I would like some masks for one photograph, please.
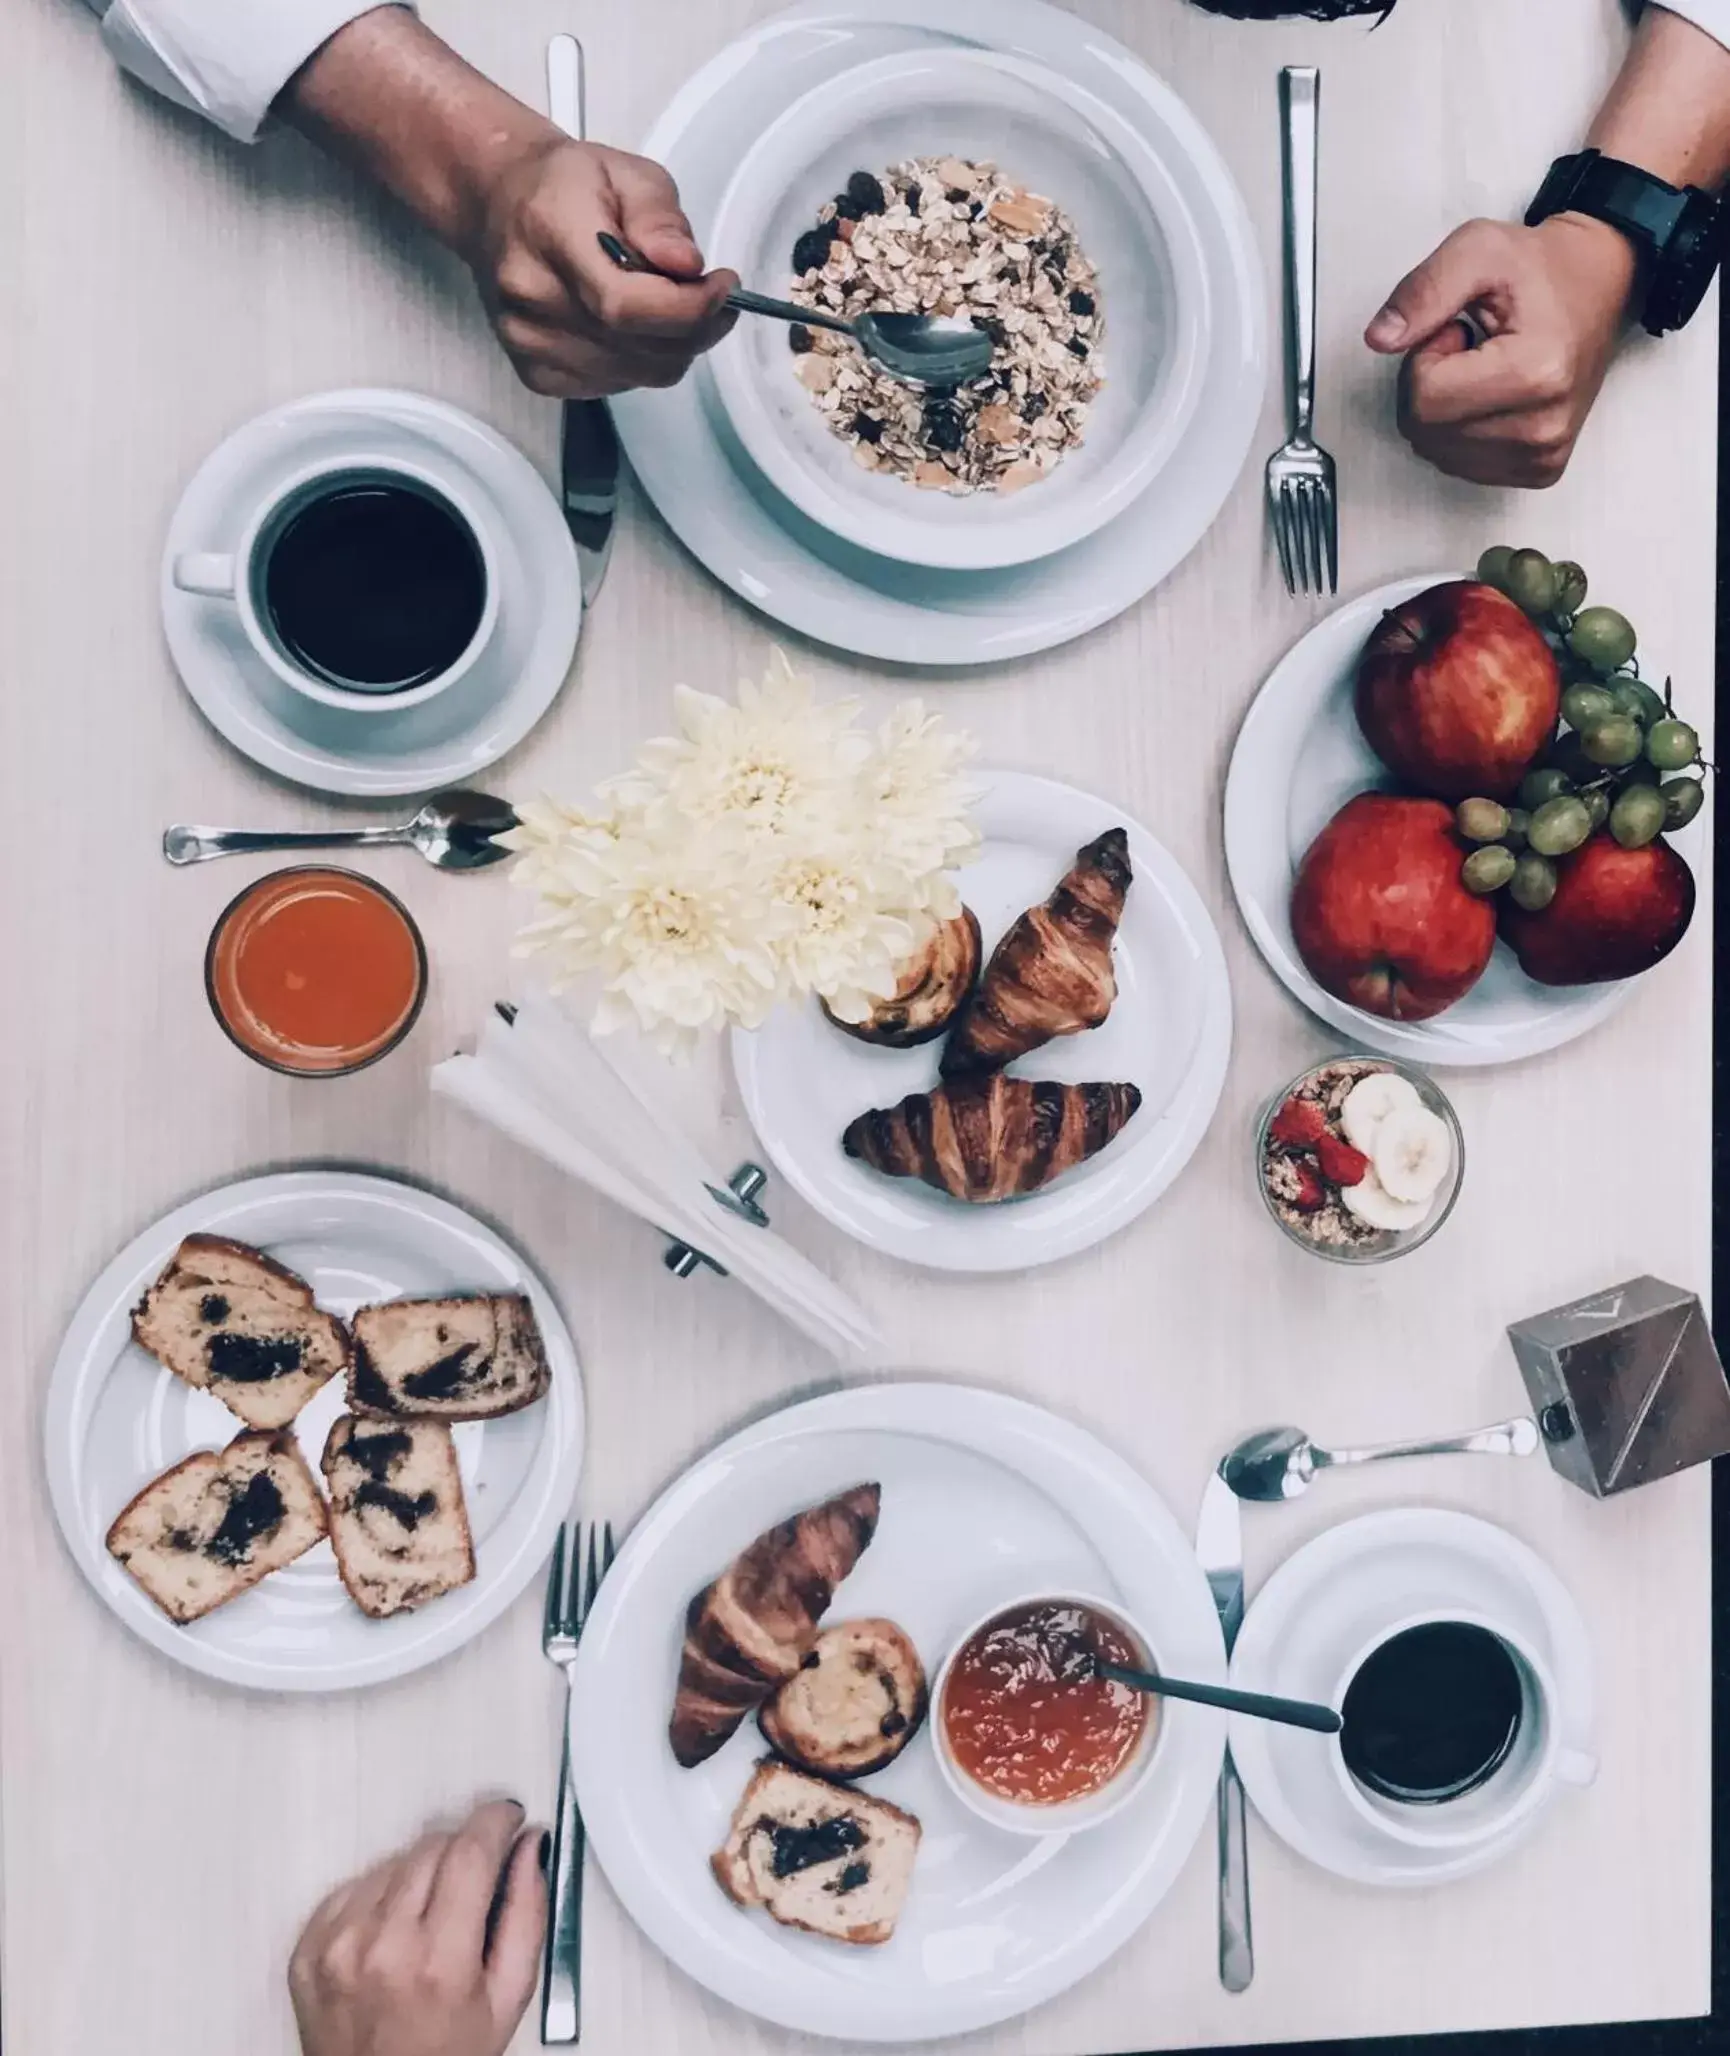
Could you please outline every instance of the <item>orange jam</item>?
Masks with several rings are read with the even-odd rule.
[[[1048,1806],[1088,1796],[1109,1783],[1129,1763],[1152,1716],[1149,1699],[1139,1690],[1094,1674],[1094,1657],[1133,1667],[1142,1665],[1142,1653],[1115,1622],[1096,1610],[1074,1602],[1056,1601],[1019,1606],[998,1615],[968,1639],[949,1669],[940,1712],[954,1762],[984,1790],[1003,1800]]]
[[[424,997],[427,973],[424,946],[410,915],[392,895],[363,876],[336,868],[308,867],[280,871],[260,880],[229,905],[212,934],[206,957],[206,984],[212,1007],[230,1038],[258,1061],[279,1070],[304,1075],[331,1075],[359,1068],[387,1052],[409,1031]]]

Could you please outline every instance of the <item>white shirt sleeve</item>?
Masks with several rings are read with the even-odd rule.
[[[102,36],[117,61],[160,94],[200,113],[240,141],[254,140],[274,99],[301,64],[340,28],[379,5],[381,0],[87,0],[102,20]],[[413,0],[390,0],[390,4],[413,5]]]
[[[1690,21],[1730,48],[1730,0],[1662,0],[1665,10]]]

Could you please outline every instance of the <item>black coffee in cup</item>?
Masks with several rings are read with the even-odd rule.
[[[1521,1727],[1526,1699],[1520,1668],[1510,1648],[1491,1631],[1469,1622],[1421,1623],[1394,1636],[1370,1653],[1349,1684],[1341,1710],[1344,1724],[1340,1744],[1346,1767],[1361,1786],[1388,1799],[1405,1804],[1436,1805],[1460,1797],[1484,1784],[1508,1758]]]
[[[487,601],[487,572],[480,549],[467,521],[448,501],[410,480],[383,474],[336,474],[320,482],[290,508],[256,561],[258,610],[290,662],[329,685],[371,694],[407,691],[441,676],[465,653],[481,624]]]

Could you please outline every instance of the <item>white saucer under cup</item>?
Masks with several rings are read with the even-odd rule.
[[[635,474],[680,542],[726,586],[757,611],[824,644],[892,662],[941,667],[995,663],[1063,644],[1121,613],[1166,578],[1207,532],[1251,455],[1267,379],[1266,275],[1241,195],[1213,142],[1177,95],[1127,49],[1044,0],[948,0],[937,14],[911,0],[804,0],[733,42],[681,89],[641,146],[676,176],[699,238],[709,248],[717,203],[753,142],[796,98],[855,66],[925,48],[997,50],[1059,75],[1104,103],[1155,147],[1196,222],[1212,316],[1211,349],[1193,419],[1156,483],[1098,533],[1054,555],[1000,571],[935,570],[877,555],[827,532],[763,479],[736,440],[704,368],[673,390],[623,395],[612,405]]]
[[[233,746],[271,772],[317,791],[367,797],[414,794],[468,781],[520,742],[546,712],[570,673],[581,623],[580,581],[574,546],[558,503],[533,464],[488,425],[444,402],[402,390],[354,389],[311,396],[265,413],[241,427],[205,459],[187,486],[170,521],[159,582],[166,637],[180,678],[204,715]],[[359,705],[368,696],[297,688],[260,657],[232,599],[183,591],[174,581],[176,559],[236,552],[256,512],[309,470],[364,468],[369,461],[411,470],[463,512],[487,559],[497,602],[497,624],[462,676],[440,689]]]
[[[1025,772],[987,771],[976,817],[985,842],[979,860],[954,874],[958,889],[979,918],[987,955],[1018,915],[1048,898],[1084,846],[1115,825],[1127,828],[1133,876],[1113,951],[1119,993],[1107,1021],[1092,1031],[1056,1039],[1015,1062],[1012,1075],[1034,1079],[1135,1084],[1144,1096],[1136,1114],[1104,1150],[1033,1195],[988,1206],[958,1201],[916,1179],[894,1179],[844,1154],[840,1136],[855,1116],[937,1086],[941,1039],[902,1052],[866,1044],[835,1027],[814,1002],[782,1006],[759,1031],[735,1031],[731,1051],[746,1115],[775,1167],[810,1205],[865,1245],[922,1267],[961,1272],[1023,1271],[1090,1248],[1141,1215],[1178,1179],[1210,1125],[1224,1082],[1231,1046],[1232,1004],[1223,950],[1207,908],[1182,868],[1152,833],[1109,801]]]
[[[1587,1033],[1626,1002],[1638,980],[1572,987],[1543,987],[1525,976],[1510,950],[1499,941],[1484,976],[1459,1002],[1425,1022],[1398,1022],[1371,1015],[1322,990],[1297,953],[1288,917],[1292,885],[1308,847],[1342,805],[1356,793],[1392,783],[1358,728],[1354,705],[1355,670],[1365,644],[1383,613],[1431,587],[1467,574],[1445,571],[1398,580],[1342,604],[1304,635],[1269,674],[1242,725],[1232,755],[1224,796],[1224,843],[1230,880],[1245,924],[1269,968],[1303,1006],[1364,1049],[1424,1066],[1486,1066],[1538,1055]],[[1693,861],[1705,846],[1698,821],[1671,838]]]
[[[61,1535],[93,1592],[122,1624],[172,1661],[208,1678],[261,1691],[309,1693],[354,1689],[410,1674],[465,1644],[498,1617],[539,1574],[572,1501],[584,1446],[584,1400],[576,1346],[549,1289],[523,1258],[492,1230],[458,1206],[396,1180],[351,1171],[279,1172],[240,1180],[190,1200],[144,1229],[95,1279],[67,1329],[50,1378],[44,1434],[47,1481]],[[341,1317],[372,1301],[471,1292],[525,1292],[532,1302],[552,1373],[547,1398],[515,1414],[453,1428],[476,1553],[476,1579],[422,1608],[384,1620],[371,1620],[345,1595],[328,1541],[198,1622],[181,1627],[168,1619],[108,1554],[103,1541],[113,1518],[146,1484],[196,1449],[220,1449],[243,1428],[218,1400],[183,1383],[131,1339],[130,1312],[188,1233],[217,1233],[261,1248],[306,1279],[323,1307]],[[294,1426],[315,1477],[328,1428],[345,1404],[340,1378],[317,1393]]]

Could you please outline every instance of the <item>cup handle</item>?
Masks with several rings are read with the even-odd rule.
[[[1582,1788],[1588,1787],[1594,1783],[1599,1767],[1597,1758],[1583,1751],[1564,1749],[1559,1751],[1554,1764],[1554,1773],[1560,1781],[1571,1786]]]
[[[174,559],[171,573],[174,585],[182,591],[214,597],[233,598],[236,590],[235,560],[230,554],[184,553]]]

